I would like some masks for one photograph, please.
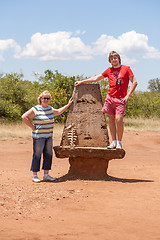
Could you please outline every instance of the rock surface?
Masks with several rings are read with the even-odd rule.
[[[105,116],[101,111],[102,107],[102,99],[99,84],[83,84],[78,86],[74,89],[73,98],[73,103],[70,108],[64,128],[61,142],[60,146],[55,146],[54,149],[57,158],[64,158],[69,157],[70,168],[68,174],[69,176],[86,179],[88,178],[92,179],[103,178],[108,178],[107,171],[109,160],[114,159],[119,159],[123,158],[125,154],[125,150],[111,150],[107,149],[107,145],[109,144],[109,140],[107,126]]]

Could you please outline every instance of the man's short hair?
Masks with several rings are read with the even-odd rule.
[[[121,64],[121,60],[120,56],[117,52],[113,51],[112,50],[109,54],[108,61],[110,62],[112,61],[110,61],[111,57],[115,56],[118,57],[119,61],[120,65]]]

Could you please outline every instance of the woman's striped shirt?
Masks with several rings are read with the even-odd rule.
[[[53,136],[53,132],[54,120],[53,108],[52,107],[48,105],[47,108],[43,108],[43,107],[39,105],[35,105],[37,106],[32,107],[33,113],[34,111],[35,117],[33,119],[33,123],[36,128],[36,130],[32,131],[32,137],[35,138],[47,138]]]

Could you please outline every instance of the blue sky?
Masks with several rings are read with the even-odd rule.
[[[137,90],[143,91],[147,90],[149,80],[155,78],[160,77],[160,0],[147,1],[141,0],[128,1],[124,0],[119,1],[97,0],[0,0],[0,7],[1,11],[0,18],[0,73],[23,73],[26,80],[36,80],[40,74],[44,74],[45,70],[50,69],[54,72],[56,70],[68,76],[81,75],[89,77],[101,73],[110,66],[108,59],[108,53],[113,50],[117,51],[121,56],[123,64],[130,66],[133,71],[138,82]],[[37,76],[33,75],[37,72]]]

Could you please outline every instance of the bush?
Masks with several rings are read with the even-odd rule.
[[[29,103],[27,99],[26,98],[30,88],[33,85],[28,81],[23,81],[22,79],[23,75],[15,73],[16,74],[7,74],[4,76],[1,75],[0,82],[0,117],[4,117],[11,120],[17,120],[21,115],[28,107]]]
[[[5,118],[11,120],[16,120],[20,119],[22,114],[28,110],[33,106],[38,104],[37,102],[37,98],[42,91],[47,90],[51,93],[52,97],[50,104],[52,106],[55,108],[59,108],[67,104],[72,94],[74,87],[74,82],[83,78],[79,76],[68,77],[61,74],[56,71],[55,74],[50,70],[46,70],[44,76],[39,77],[38,81],[31,82],[23,79],[23,74],[18,74],[16,73],[12,74],[0,75],[0,118]],[[67,111],[66,111],[61,115],[56,117],[55,121],[62,122],[66,121]]]
[[[37,81],[31,82],[32,81],[23,80],[23,74],[16,74],[18,73],[4,75],[0,73],[0,118],[16,121],[14,120],[21,120],[21,115],[28,110],[33,106],[38,104],[37,102],[37,98],[42,91],[47,90],[51,93],[52,97],[50,105],[57,109],[67,104],[73,92],[74,86],[75,81],[82,80],[82,76],[73,76],[69,77],[61,74],[57,71],[54,73],[50,70],[46,70],[43,77],[42,74]],[[160,117],[160,92],[134,92],[128,101],[126,111],[126,117],[139,117],[143,118]],[[108,91],[108,82],[104,79],[99,82],[101,90],[102,98],[103,102],[105,101],[106,95]],[[68,110],[61,115],[56,117],[55,122],[65,122]]]
[[[134,95],[133,93],[127,103],[126,112],[126,116],[129,117],[140,117],[145,118],[156,117],[160,117],[160,93],[156,92],[148,92],[136,93],[135,91]]]

